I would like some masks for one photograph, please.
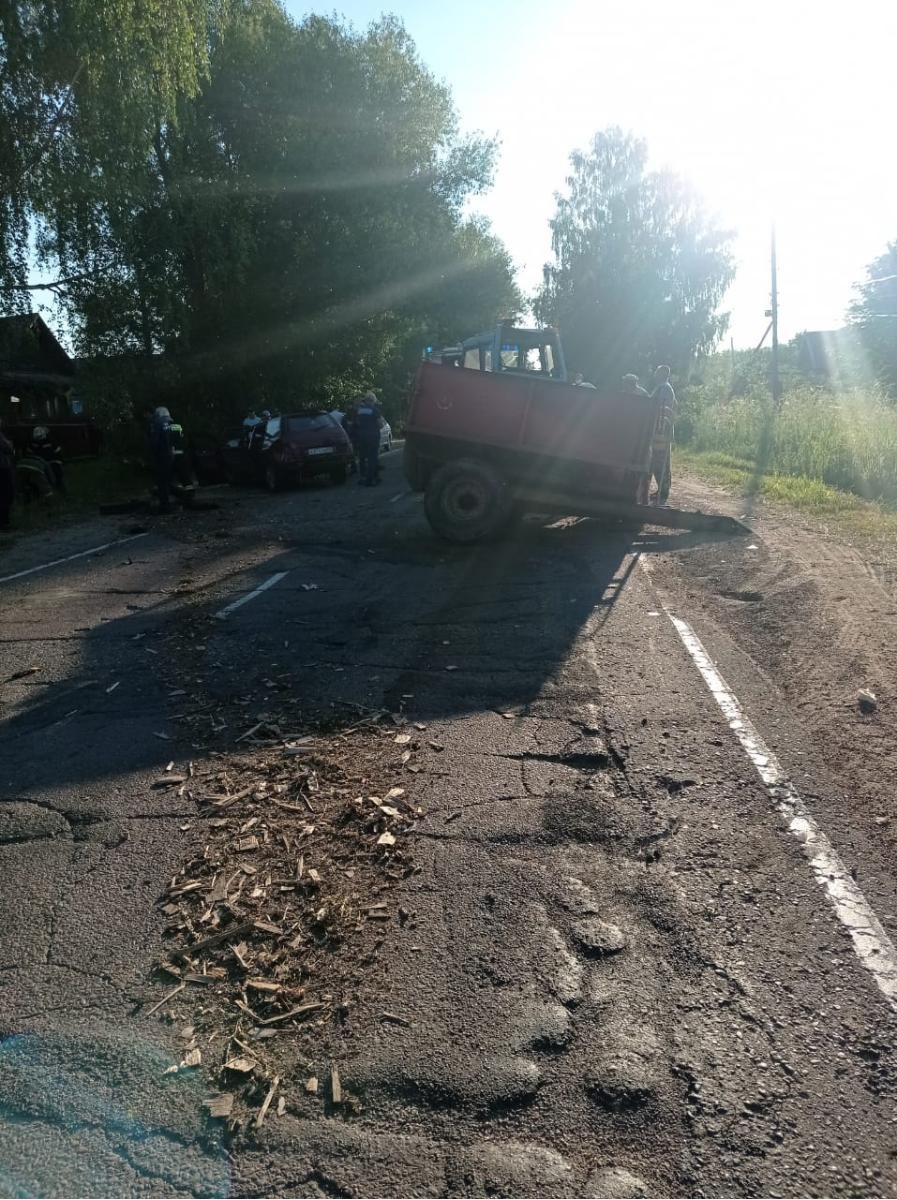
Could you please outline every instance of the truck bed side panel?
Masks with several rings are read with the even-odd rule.
[[[407,426],[408,433],[512,451],[594,467],[608,468],[613,474],[648,470],[656,411],[651,399],[621,393],[607,394],[553,381],[518,375],[490,373],[424,362],[419,370]]]

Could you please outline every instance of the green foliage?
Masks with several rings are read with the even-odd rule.
[[[490,184],[496,146],[486,139],[460,136],[449,91],[426,71],[401,23],[387,17],[359,35],[332,19],[312,16],[297,26],[273,0],[244,0],[215,8],[209,17],[209,73],[194,98],[180,100],[176,120],[159,121],[140,167],[109,186],[91,173],[89,155],[71,158],[79,202],[56,211],[41,246],[74,281],[65,292],[68,313],[81,353],[142,353],[148,372],[161,354],[178,369],[176,382],[158,379],[159,394],[200,425],[223,424],[249,406],[279,408],[311,403],[338,406],[370,386],[385,388],[388,402],[396,402],[413,360],[430,337],[468,333],[521,306],[508,255],[482,222],[464,220],[465,200]]]
[[[850,321],[858,331],[865,351],[873,370],[893,394],[897,393],[897,242],[892,242],[886,251],[869,265],[864,282],[857,285],[857,295],[849,310]]]
[[[207,68],[207,24],[214,0],[12,0],[0,6],[0,177],[0,291],[7,309],[28,308],[28,295],[21,287],[25,280],[29,234],[37,217],[53,218],[78,207],[81,197],[72,168],[75,161],[83,178],[102,179],[108,189],[144,158],[157,123],[173,119],[179,98],[195,95]]]
[[[776,413],[766,383],[733,395],[729,386],[731,374],[727,356],[720,355],[711,360],[704,382],[688,387],[681,396],[682,418],[677,427],[677,438],[693,451],[728,456],[730,466],[747,466],[759,475],[794,476],[870,498],[897,501],[897,412],[880,387],[837,391],[799,381],[796,372],[786,384],[780,411]]]
[[[658,362],[667,362],[681,375],[699,355],[709,352],[726,328],[728,319],[716,311],[735,272],[728,248],[731,235],[716,228],[688,188],[668,171],[648,171],[646,143],[615,128],[596,134],[589,151],[573,153],[566,194],[557,196],[557,211],[551,223],[554,263],[545,266],[545,282],[534,303],[539,320],[560,326],[570,367],[598,383],[616,383],[627,370],[645,374]]]

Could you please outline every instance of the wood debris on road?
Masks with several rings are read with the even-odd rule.
[[[334,734],[289,735],[301,757],[255,739],[259,732],[296,726],[269,714],[247,728],[239,748],[198,763],[188,777],[167,772],[153,786],[181,786],[198,808],[194,829],[203,831],[202,843],[174,877],[160,903],[169,944],[163,969],[180,981],[151,1011],[156,1011],[193,983],[202,987],[186,994],[176,1017],[193,1031],[182,1065],[198,1065],[216,1077],[223,1098],[210,1101],[210,1114],[243,1129],[259,1128],[270,1111],[286,1069],[276,1049],[284,1037],[299,1038],[320,1053],[329,1030],[337,1030],[346,1010],[340,998],[357,988],[367,955],[358,949],[375,934],[366,921],[389,922],[399,906],[384,895],[413,872],[408,834],[421,814],[394,783],[412,750],[406,749],[397,763],[395,742],[407,747],[410,735],[397,735],[370,719]],[[346,1104],[335,1065],[329,1074],[332,1103]],[[297,1085],[312,1093],[313,1074]],[[382,1019],[407,1025],[399,1014],[386,1014]]]

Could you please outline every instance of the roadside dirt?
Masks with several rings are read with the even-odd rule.
[[[852,820],[870,836],[890,872],[897,871],[897,799],[893,787],[897,762],[897,686],[894,651],[897,634],[897,548],[891,540],[845,535],[843,529],[785,507],[754,500],[749,510],[744,499],[690,477],[677,481],[674,501],[684,506],[715,510],[746,518],[756,537],[731,541],[724,549],[710,545],[683,550],[667,558],[675,587],[683,587],[687,606],[725,630],[776,687],[807,737],[807,756],[822,764],[844,790]],[[874,694],[874,704],[860,694],[864,690]]]

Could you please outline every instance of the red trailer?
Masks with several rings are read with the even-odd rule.
[[[436,532],[454,542],[472,542],[497,534],[520,510],[613,517],[645,523],[690,527],[728,524],[728,519],[647,506],[653,438],[658,416],[656,403],[644,394],[617,391],[606,393],[564,381],[565,371],[546,370],[546,363],[562,361],[556,331],[515,330],[503,325],[488,360],[482,347],[492,335],[470,340],[463,365],[423,361],[416,376],[406,428],[404,469],[412,489],[424,492],[427,518]],[[538,347],[539,339],[556,349],[553,356]]]

